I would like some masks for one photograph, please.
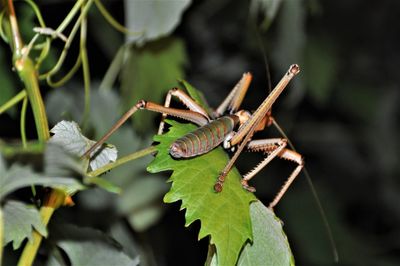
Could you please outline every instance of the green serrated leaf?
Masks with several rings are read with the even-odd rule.
[[[85,151],[89,149],[96,142],[87,138],[82,134],[80,129],[77,123],[73,121],[61,121],[54,126],[50,131],[54,135],[50,138],[49,143],[56,144],[60,145],[67,151],[79,157],[83,155]],[[117,158],[117,152],[116,148],[112,145],[108,144],[104,144],[92,153],[97,155],[90,161],[90,166],[93,171],[111,162],[114,162]]]
[[[140,48],[134,46],[130,48],[123,71],[121,84],[123,109],[127,110],[138,101],[142,99],[158,103],[161,103],[163,98],[168,90],[178,85],[177,80],[184,77],[184,67],[187,61],[184,44],[181,39],[173,38],[164,38],[157,41],[151,42]],[[143,135],[149,131],[153,132],[155,118],[157,114],[152,112],[138,111],[132,118],[134,127],[139,133]]]
[[[265,206],[259,201],[257,201],[250,204],[250,212],[254,237],[252,243],[247,243],[240,255],[237,265],[239,266],[262,265],[294,265],[294,259],[286,236],[283,231],[281,221],[276,217],[274,213]]]
[[[183,12],[187,9],[191,2],[191,0],[178,0],[180,1],[172,0],[154,0],[150,1],[136,0],[125,1],[126,8],[125,9],[127,21],[126,26],[132,31],[138,32],[138,34],[129,36],[128,40],[141,44],[144,42],[156,39],[167,35],[173,31],[179,23]]]
[[[255,196],[243,189],[240,183],[241,177],[236,168],[232,169],[228,175],[222,193],[216,193],[213,188],[218,175],[228,161],[228,156],[222,148],[217,148],[206,154],[187,160],[174,160],[169,154],[169,147],[173,141],[196,128],[193,124],[181,124],[177,122],[166,120],[171,126],[169,132],[163,135],[154,136],[154,140],[161,143],[157,146],[158,153],[156,157],[149,165],[147,169],[152,173],[169,170],[173,171],[171,178],[172,186],[169,192],[164,197],[165,202],[170,203],[182,200],[181,208],[186,210],[186,227],[196,220],[201,221],[201,228],[199,234],[199,239],[211,235],[210,242],[216,245],[219,265],[234,265],[238,258],[239,253],[246,241],[251,240],[252,236],[249,206],[250,202],[255,200]]]
[[[46,226],[42,223],[40,215],[37,209],[26,204],[18,201],[8,200],[4,207],[4,224],[5,240],[4,244],[11,242],[13,242],[13,248],[18,249],[21,245],[22,241],[27,237],[31,242],[32,238],[32,232],[33,228],[37,231],[43,236],[47,237]]]
[[[100,231],[89,228],[78,227],[73,225],[64,224],[54,229],[55,240],[53,240],[67,255],[70,261],[71,265],[133,265],[131,266],[139,265],[139,261],[138,256],[136,259],[132,259],[122,251],[120,246],[112,239]]]

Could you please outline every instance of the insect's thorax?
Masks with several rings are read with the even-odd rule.
[[[227,115],[212,121],[209,123],[193,131],[178,139],[171,145],[170,150],[170,154],[175,158],[184,158],[191,157],[199,155],[206,153],[210,151],[222,143],[225,139],[228,134],[231,133],[239,122],[237,115]]]

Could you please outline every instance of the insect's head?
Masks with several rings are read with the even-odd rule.
[[[269,110],[262,119],[258,125],[255,129],[255,131],[260,131],[264,129],[265,127],[269,127],[273,122],[273,118],[271,114],[271,110]],[[243,110],[241,110],[235,113],[235,114],[239,119],[239,126],[241,126],[242,125],[252,117],[252,115],[249,111]]]
[[[248,111],[244,110],[240,110],[234,114],[239,118],[239,126],[243,125],[246,121],[250,119],[251,115],[252,114]]]

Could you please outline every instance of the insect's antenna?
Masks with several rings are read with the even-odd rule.
[[[268,84],[268,92],[269,94],[272,90],[271,78],[269,64],[268,65],[268,60],[265,48],[262,41],[260,31],[259,33],[259,29],[255,24],[255,33],[257,40],[258,45],[262,53],[264,64],[265,66],[266,76]]]
[[[328,239],[330,244],[334,259],[336,263],[339,261],[339,257],[337,247],[333,237],[332,231],[329,223],[327,219],[325,211],[322,205],[319,197],[315,187],[312,181],[312,179],[306,167],[304,165],[303,172],[311,191],[314,199],[317,205],[318,210],[321,216],[322,222],[326,230]],[[259,29],[259,28],[254,20],[253,23],[254,27],[258,45],[262,55],[265,67],[267,81],[268,87],[269,94],[272,90],[271,78],[269,65],[265,47],[264,47]],[[275,119],[272,119],[273,125],[278,131],[287,141],[289,147],[294,151],[296,150],[293,144],[284,131]]]
[[[337,248],[332,232],[330,225],[327,219],[326,214],[319,197],[310,175],[306,167],[304,165],[303,172],[304,174],[311,191],[314,199],[316,203],[321,216],[322,221],[326,230],[327,234],[331,247],[332,252],[333,254],[334,260],[336,263],[339,261],[339,257]],[[290,148],[294,151],[296,151],[296,150],[293,144],[285,133],[284,131],[275,120],[275,119],[272,120],[274,126],[285,139],[287,139],[287,142]]]

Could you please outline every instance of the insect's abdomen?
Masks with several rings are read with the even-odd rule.
[[[216,147],[223,142],[226,136],[231,132],[232,132],[235,126],[238,122],[237,116],[233,115],[224,116],[209,123],[193,131],[178,139],[171,145],[170,150],[170,154],[175,158],[184,158],[191,157],[203,154],[208,152]]]

